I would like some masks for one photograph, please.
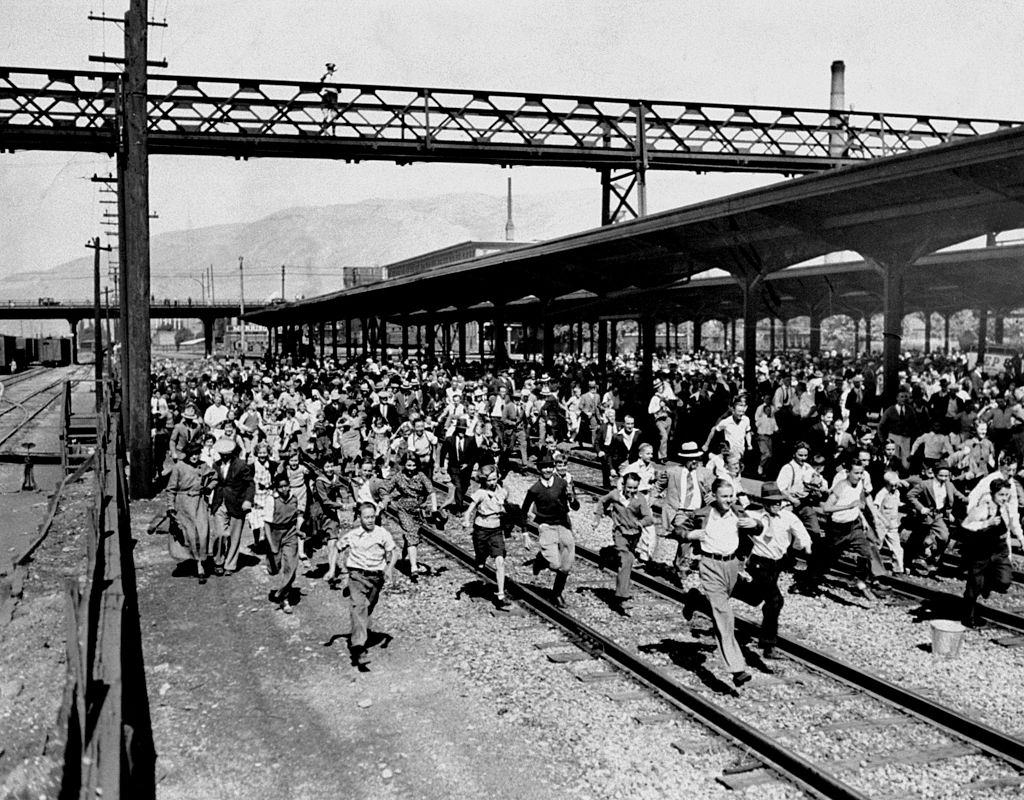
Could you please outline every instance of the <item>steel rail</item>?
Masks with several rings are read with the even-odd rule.
[[[674,680],[667,673],[633,654],[620,644],[550,603],[535,591],[506,577],[506,592],[536,614],[565,630],[576,644],[607,661],[657,693],[673,705],[692,715],[709,728],[747,748],[768,766],[783,775],[808,792],[832,800],[867,800],[867,796],[755,728],[728,711]],[[421,524],[420,533],[433,545],[473,570],[493,580],[493,569],[477,566],[472,555],[432,527]]]
[[[897,707],[941,729],[951,736],[965,740],[1020,769],[1024,769],[1024,741],[961,714],[956,710],[902,687],[789,637],[778,634],[777,647],[795,660],[823,672],[884,702]],[[680,588],[642,572],[632,571],[632,581],[664,599],[684,605],[686,593]],[[995,620],[1004,616],[1010,618],[1007,623],[999,622],[1002,626],[1024,632],[1024,618],[996,609],[986,608]],[[577,543],[575,552],[601,571],[615,573],[602,564],[598,553]],[[737,629],[756,635],[761,626],[736,614]],[[950,601],[960,601],[958,596],[936,590],[930,590]],[[527,524],[532,533],[536,533],[536,526]]]

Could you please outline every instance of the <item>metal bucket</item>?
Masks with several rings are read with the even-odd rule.
[[[964,637],[966,627],[957,621],[939,619],[931,622],[932,653],[939,658],[952,659],[958,656]]]

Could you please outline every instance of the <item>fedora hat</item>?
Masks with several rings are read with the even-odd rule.
[[[182,418],[188,420],[194,420],[198,418],[197,412],[194,406],[189,405],[185,408],[182,414]]]
[[[760,497],[763,502],[783,502],[785,498],[775,482],[764,482],[761,487]]]
[[[679,457],[686,459],[696,459],[701,458],[702,452],[695,442],[691,441],[688,441],[683,443],[679,452]]]
[[[233,453],[236,447],[236,444],[234,440],[226,438],[220,438],[215,444],[213,449],[216,454],[228,454]]]

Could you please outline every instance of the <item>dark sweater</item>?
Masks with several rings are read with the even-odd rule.
[[[546,487],[538,480],[526,493],[522,507],[522,512],[524,519],[531,507],[535,507],[535,522],[539,525],[543,524],[560,525],[571,529],[571,523],[569,513],[571,502],[566,482],[555,475],[551,487]],[[577,500],[573,507],[580,507]]]

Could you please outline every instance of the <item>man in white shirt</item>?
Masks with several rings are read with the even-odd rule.
[[[967,572],[962,621],[965,626],[976,627],[976,604],[979,596],[987,598],[991,592],[1006,593],[1013,580],[1013,566],[1011,556],[1011,535],[1024,547],[1024,540],[1016,508],[1011,499],[1010,488],[1011,481],[995,477],[990,483],[988,493],[979,498],[961,525],[965,533],[962,545]]]
[[[671,389],[664,380],[657,380],[655,388],[655,392],[648,405],[648,413],[653,419],[658,432],[659,439],[658,448],[658,461],[663,464],[668,458],[668,447],[672,426],[672,406],[676,399]]]
[[[751,449],[751,433],[750,420],[746,417],[747,407],[747,401],[741,397],[733,402],[732,413],[713,426],[704,444],[704,450],[708,450],[716,432],[722,432],[731,452],[737,455],[742,459],[747,451]]]
[[[784,598],[778,587],[778,579],[781,572],[784,557],[792,545],[810,555],[813,543],[804,526],[793,512],[785,507],[786,498],[773,482],[765,482],[761,488],[761,500],[764,506],[764,513],[757,515],[763,526],[762,532],[752,538],[752,551],[745,567],[752,580],[743,588],[739,598],[751,605],[762,603],[762,620],[759,643],[765,658],[772,658],[777,639],[779,620],[784,603]]]
[[[220,429],[228,414],[228,410],[224,402],[222,393],[218,392],[214,395],[214,403],[205,410],[203,420],[208,429],[209,429],[219,436]]]
[[[794,512],[814,540],[820,540],[822,535],[818,515],[819,499],[827,488],[823,479],[808,462],[810,448],[805,442],[798,442],[795,447],[792,460],[781,468],[776,478],[776,487],[793,508]]]
[[[865,466],[858,460],[852,460],[847,466],[845,475],[836,479],[822,510],[829,518],[828,531],[816,548],[817,556],[810,560],[801,580],[795,584],[795,590],[810,597],[820,595],[820,585],[831,568],[846,551],[852,551],[858,558],[856,587],[860,594],[871,602],[877,599],[864,579],[870,569],[872,581],[887,573],[876,550],[871,544],[864,526],[864,509],[870,510],[873,519],[876,515],[871,497],[864,481]]]
[[[735,589],[742,564],[737,553],[741,545],[741,529],[744,539],[760,533],[763,526],[759,521],[743,512],[734,509],[734,489],[728,481],[716,480],[712,486],[713,500],[710,506],[700,511],[686,526],[685,539],[699,542],[702,556],[699,572],[703,594],[694,588],[687,593],[684,616],[688,621],[696,610],[700,610],[712,619],[721,655],[736,687],[740,687],[752,679],[735,636],[735,618],[729,601]]]

